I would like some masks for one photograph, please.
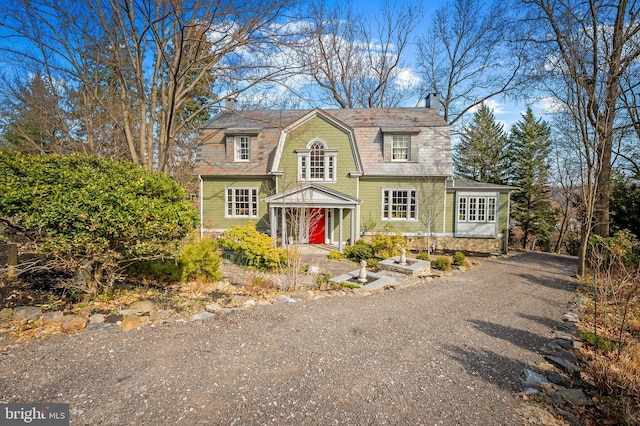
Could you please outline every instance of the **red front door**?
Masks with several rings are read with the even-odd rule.
[[[308,239],[310,244],[325,244],[325,208],[309,208],[308,211],[308,215],[309,225],[308,234],[309,238]]]

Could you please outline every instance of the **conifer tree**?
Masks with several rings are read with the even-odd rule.
[[[455,170],[457,175],[463,178],[487,183],[504,184],[508,175],[508,163],[507,154],[508,138],[501,124],[496,122],[493,112],[486,104],[482,104],[474,114],[472,123],[464,129],[461,135],[461,140],[455,148],[453,155]]]
[[[555,224],[555,211],[551,205],[548,182],[548,175],[550,167],[548,159],[551,151],[550,126],[540,119],[536,119],[531,109],[529,107],[526,112],[522,114],[522,119],[512,126],[510,143],[511,183],[522,189],[512,194],[512,216],[523,231],[522,247],[526,248],[531,236],[536,238],[532,241],[548,242]]]

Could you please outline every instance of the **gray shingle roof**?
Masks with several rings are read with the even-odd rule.
[[[322,111],[352,129],[362,163],[364,175],[392,175],[396,176],[435,175],[452,175],[451,151],[448,126],[435,110],[427,108],[376,108],[374,109],[330,109]],[[259,110],[237,111],[227,110],[218,114],[202,128],[200,134],[201,140],[196,153],[195,175],[267,175],[272,169],[274,156],[282,130],[313,110]],[[407,163],[385,162],[383,157],[382,128],[411,129],[416,131],[420,148],[418,161]],[[256,160],[249,163],[235,163],[228,161],[225,149],[224,132],[259,132],[256,150]]]

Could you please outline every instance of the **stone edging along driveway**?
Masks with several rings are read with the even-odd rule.
[[[542,361],[538,349],[552,337],[552,329],[560,320],[568,302],[574,298],[575,259],[539,253],[521,253],[506,259],[489,260],[469,271],[397,291],[389,291],[365,297],[355,295],[264,306],[234,312],[198,322],[166,324],[153,328],[92,334],[60,335],[0,351],[0,402],[69,402],[72,424],[329,424],[466,424],[499,425],[524,423],[519,415],[522,368]]]

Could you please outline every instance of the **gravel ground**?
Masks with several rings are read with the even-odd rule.
[[[524,423],[518,412],[523,403],[518,397],[522,367],[542,361],[538,348],[551,339],[551,331],[574,296],[575,258],[525,252],[505,259],[487,260],[473,269],[411,287],[367,296],[353,295],[250,308],[198,322],[184,323],[177,322],[125,332],[117,331],[91,334],[61,335],[0,350],[0,402],[69,402],[72,424],[108,425],[283,424],[338,424],[515,425]]]

